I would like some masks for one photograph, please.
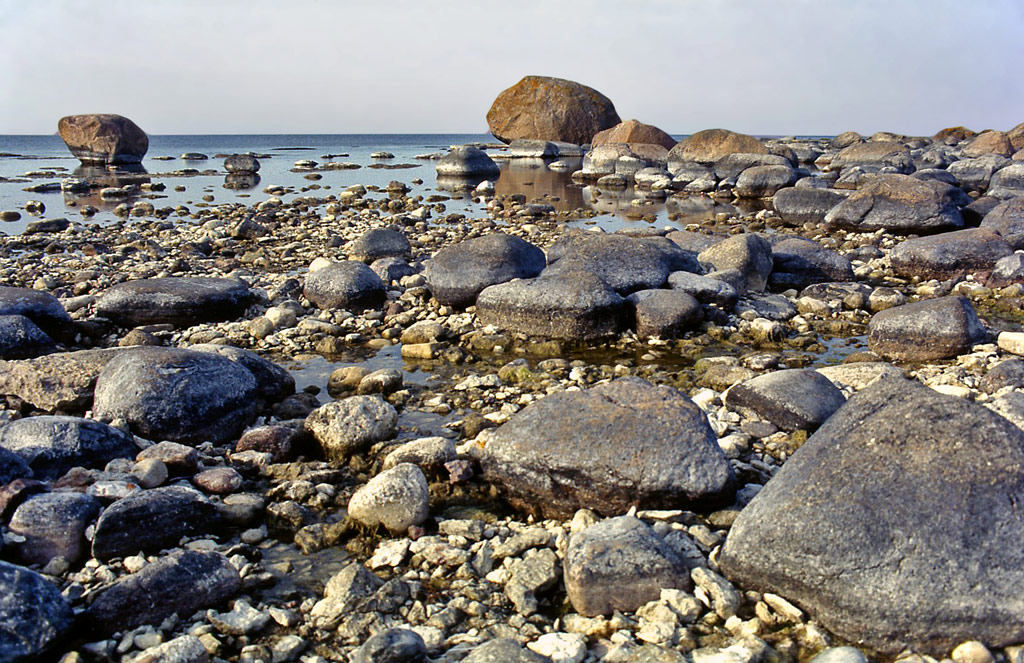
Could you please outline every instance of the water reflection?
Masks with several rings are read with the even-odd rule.
[[[130,202],[137,198],[141,192],[140,186],[151,182],[150,175],[141,164],[129,164],[116,167],[109,167],[86,165],[78,166],[71,174],[70,179],[64,181],[62,188],[65,204],[71,206],[80,206],[89,205],[102,210],[109,210],[124,202]]]
[[[223,188],[234,190],[246,190],[254,188],[259,185],[261,178],[257,173],[230,173],[225,176]]]
[[[501,165],[501,174],[495,185],[496,195],[524,194],[529,202],[534,199],[544,198],[544,202],[553,205],[557,211],[570,211],[587,207],[582,188],[571,181],[571,172],[582,167],[582,159],[563,158],[559,161],[568,164],[568,170],[555,171],[548,168],[554,160],[534,159],[515,159]]]

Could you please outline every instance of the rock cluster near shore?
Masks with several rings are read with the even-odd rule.
[[[1020,520],[1016,505],[1024,445],[1024,274],[1014,223],[1024,191],[1014,162],[1024,130],[975,134],[957,127],[930,138],[845,134],[830,140],[765,140],[713,129],[671,146],[658,129],[616,118],[583,138],[524,130],[503,156],[581,162],[580,181],[656,189],[680,205],[716,197],[774,199],[774,209],[660,229],[640,222],[616,233],[582,230],[592,213],[557,211],[543,200],[467,188],[487,213],[473,219],[445,208],[448,194],[411,195],[407,186],[310,188],[287,200],[271,195],[255,204],[157,210],[106,226],[68,221],[0,240],[0,521],[0,634],[0,659],[141,662],[446,661],[773,663],[851,661],[886,655],[904,663],[1016,661],[1024,638],[1018,597]],[[495,162],[474,145],[438,160],[438,171]],[[331,371],[309,381],[308,370],[326,357]],[[555,80],[574,95],[590,91]]]

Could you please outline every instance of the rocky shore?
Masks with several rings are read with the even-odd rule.
[[[145,209],[107,225],[50,216],[31,203],[21,210],[40,219],[29,233],[0,237],[0,519],[0,660],[125,663],[492,661],[723,663],[1016,662],[1024,660],[1021,586],[1024,549],[1024,332],[1024,125],[1007,132],[946,129],[932,137],[842,134],[832,139],[760,139],[714,128],[676,143],[660,129],[620,119],[606,97],[577,83],[530,76],[498,99],[487,120],[507,146],[456,146],[436,162],[437,176],[459,180],[424,197],[396,179],[391,186],[314,189],[285,201],[274,183],[252,204]],[[497,158],[540,163],[610,196],[627,186],[680,207],[707,201],[764,200],[765,209],[667,228],[639,221],[620,232],[602,232],[592,210],[559,211],[545,198],[496,193]],[[77,120],[76,155],[133,161],[146,153],[133,122],[131,145],[79,136],[96,123]],[[239,154],[223,164],[230,174],[256,173],[257,158]],[[487,211],[473,218],[448,209],[467,196]],[[560,96],[579,113],[557,113]]]

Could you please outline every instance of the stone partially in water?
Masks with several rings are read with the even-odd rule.
[[[676,338],[697,327],[703,320],[703,310],[699,302],[692,296],[679,290],[641,290],[630,295],[627,299],[635,312],[635,330],[640,338],[650,338],[654,337],[666,339]]]
[[[316,307],[323,309],[361,309],[379,307],[386,299],[385,287],[379,276],[362,262],[350,261],[332,262],[306,275],[303,293]]]
[[[252,295],[247,285],[241,280],[203,277],[168,277],[130,281],[115,285],[107,290],[96,303],[97,313],[125,327],[167,323],[186,328],[204,322],[212,322],[238,319],[251,303]]]
[[[794,187],[789,187],[778,190],[773,197],[773,207],[782,220],[791,225],[798,226],[808,223],[822,223],[830,210],[845,200],[845,196],[830,189]]]
[[[429,493],[426,479],[421,469],[411,463],[401,463],[390,469],[385,470],[376,476],[354,493],[348,505],[348,512],[351,517],[369,527],[383,526],[393,533],[405,532],[410,526],[422,524],[429,515]]]
[[[1024,609],[1024,602],[1016,588],[1023,582],[1024,550],[1017,544],[1024,536],[1024,516],[1016,506],[1024,484],[1024,433],[1003,418],[966,399],[943,395],[912,380],[884,379],[855,395],[794,454],[735,520],[722,551],[720,565],[729,578],[746,588],[776,593],[794,601],[841,638],[893,655],[906,648],[938,656],[965,639],[980,638],[993,647],[1022,641],[1024,625],[1017,617]]]
[[[500,168],[483,150],[472,146],[460,146],[454,148],[436,163],[437,176],[467,178],[497,178],[500,173]]]
[[[928,361],[953,357],[969,350],[971,346],[984,340],[986,333],[970,302],[962,297],[952,296],[921,301],[889,308],[876,314],[869,323],[869,346],[871,350],[892,361]]]
[[[771,245],[773,266],[768,282],[770,286],[779,290],[791,288],[800,289],[816,283],[839,281],[852,281],[854,277],[853,269],[850,260],[834,251],[827,249],[814,241],[797,236],[773,236],[774,240]]]
[[[794,170],[788,165],[763,165],[747,168],[738,176],[734,190],[737,197],[742,198],[765,198],[772,197],[778,191],[793,184],[796,178]]]
[[[530,278],[539,274],[545,267],[545,255],[541,249],[517,237],[501,233],[494,233],[463,241],[441,249],[430,259],[424,272],[432,294],[441,303],[460,307],[472,305],[482,290],[489,286],[506,282],[518,278]]]
[[[139,164],[149,148],[149,139],[145,132],[128,118],[113,114],[84,114],[63,117],[59,120],[58,129],[60,136],[74,156],[84,164]]]
[[[261,164],[254,156],[246,154],[232,154],[225,159],[224,166],[228,173],[237,174],[255,174],[260,170]]]
[[[480,463],[486,479],[497,484],[510,502],[523,509],[549,517],[568,518],[577,508],[588,507],[605,514],[622,513],[635,504],[650,508],[713,503],[730,495],[733,483],[733,473],[702,411],[681,393],[667,386],[654,386],[637,378],[624,378],[583,391],[556,393],[529,405],[492,433],[481,453]]]

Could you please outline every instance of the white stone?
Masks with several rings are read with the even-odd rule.
[[[998,335],[997,342],[999,348],[1014,355],[1024,355],[1024,332],[1008,332],[1004,331]]]
[[[556,632],[543,635],[535,641],[527,644],[527,647],[536,653],[549,658],[554,663],[580,663],[586,656],[587,652],[585,639],[582,635],[575,633],[560,633]]]
[[[368,566],[372,569],[376,569],[384,567],[397,567],[403,562],[409,550],[411,541],[408,539],[396,539],[382,541],[373,555],[368,562]]]
[[[955,663],[993,663],[994,659],[991,653],[984,644],[978,641],[967,641],[962,643],[953,649],[950,656]],[[1024,333],[1020,335],[1024,338]]]
[[[417,525],[425,521],[429,514],[429,493],[426,479],[422,471],[417,466],[407,463],[403,463],[381,473],[357,490],[349,502],[349,515],[366,526],[372,527],[382,524],[392,532],[402,532],[412,525]]]

